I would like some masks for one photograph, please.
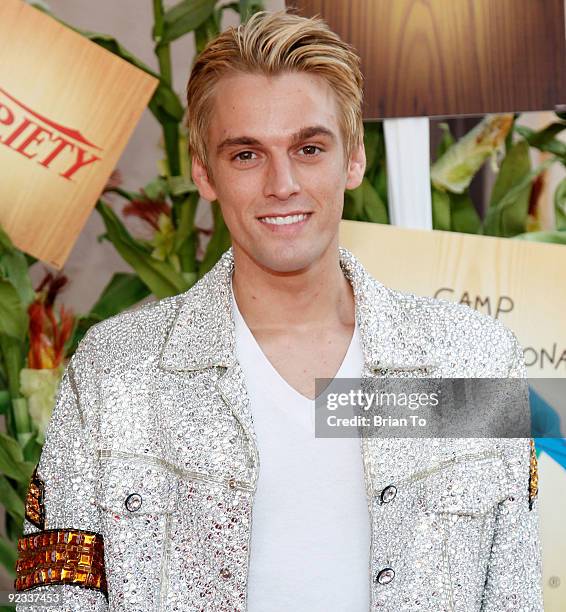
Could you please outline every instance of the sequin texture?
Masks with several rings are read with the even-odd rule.
[[[188,291],[109,318],[89,329],[64,374],[36,474],[44,481],[45,529],[85,529],[103,535],[108,596],[65,584],[36,587],[62,594],[61,610],[103,612],[192,611],[245,612],[254,493],[261,464],[242,369],[236,360],[230,284],[235,259],[230,248],[213,268]],[[537,501],[529,511],[530,439],[391,439],[366,437],[360,441],[372,531],[367,579],[372,612],[455,611],[537,612],[542,609]],[[364,360],[363,377],[525,377],[523,354],[514,335],[499,322],[462,304],[394,291],[373,278],[349,251],[340,248],[340,266],[353,287]],[[25,534],[37,533],[37,527],[26,520]],[[20,603],[17,610],[34,610]]]

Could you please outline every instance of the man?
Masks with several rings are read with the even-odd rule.
[[[219,201],[234,245],[208,274],[185,293],[115,316],[90,329],[64,374],[42,455],[30,487],[17,583],[23,591],[57,596],[64,610],[288,611],[542,610],[535,492],[528,488],[532,462],[529,439],[474,439],[462,440],[314,439],[313,421],[314,378],[411,376],[470,377],[525,377],[522,352],[513,333],[492,319],[461,305],[391,291],[369,275],[353,255],[337,245],[344,191],[360,185],[365,168],[361,114],[362,84],[358,56],[320,21],[283,13],[256,13],[247,24],[223,33],[204,50],[192,70],[187,93],[193,179],[204,199]]]

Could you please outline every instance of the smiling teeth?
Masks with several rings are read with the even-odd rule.
[[[260,219],[261,222],[272,224],[283,225],[296,223],[305,220],[308,216],[305,214],[301,214],[297,215],[292,215],[284,217],[265,217]]]

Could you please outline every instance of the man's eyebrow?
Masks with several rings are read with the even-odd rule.
[[[301,129],[297,133],[292,136],[292,142],[295,144],[302,141],[312,138],[316,136],[326,136],[335,142],[336,136],[333,131],[321,125],[316,125],[314,126],[306,127]]]
[[[292,144],[297,144],[297,143],[316,136],[328,136],[332,141],[336,141],[336,136],[333,131],[321,125],[316,125],[303,128],[291,136]],[[229,147],[242,145],[257,146],[261,145],[261,142],[255,138],[247,136],[240,136],[236,137],[230,137],[223,140],[217,147],[217,154],[219,154],[225,149]]]

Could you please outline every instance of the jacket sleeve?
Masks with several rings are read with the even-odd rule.
[[[539,612],[543,611],[541,554],[539,534],[537,486],[538,474],[533,440],[529,438],[505,438],[498,441],[512,478],[512,494],[499,505],[494,538],[492,544],[481,612],[504,612],[508,611]],[[522,349],[513,333],[509,330],[511,338],[511,357],[508,378],[526,378],[527,374]],[[524,400],[528,407],[528,398]]]
[[[48,425],[40,458],[30,481],[26,498],[23,534],[18,543],[15,588],[22,598],[31,596],[39,598],[36,603],[20,603],[15,607],[18,612],[35,610],[44,602],[58,603],[49,610],[71,612],[104,612],[108,610],[103,541],[98,510],[94,503],[98,460],[92,434],[92,414],[98,402],[98,387],[91,329],[84,338],[66,368],[59,386],[51,419]]]

